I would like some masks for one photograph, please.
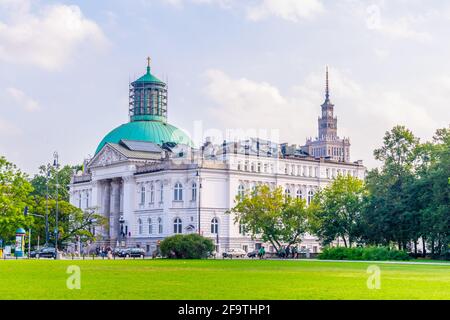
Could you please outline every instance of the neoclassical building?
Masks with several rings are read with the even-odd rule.
[[[150,254],[156,249],[162,239],[175,234],[198,233],[213,240],[219,253],[229,248],[240,248],[250,251],[260,246],[261,242],[243,234],[241,227],[227,211],[234,206],[236,195],[258,185],[282,186],[286,193],[293,197],[302,197],[309,203],[317,190],[327,185],[339,174],[364,178],[366,170],[361,161],[351,162],[348,140],[337,138],[336,119],[333,115],[333,106],[329,100],[328,75],[325,102],[322,106],[322,111],[326,111],[319,120],[319,137],[312,143],[309,139],[306,146],[298,148],[294,145],[274,143],[270,141],[254,138],[241,141],[224,141],[220,146],[207,142],[197,148],[187,134],[167,122],[167,85],[153,75],[149,63],[146,74],[130,84],[129,122],[114,129],[101,140],[93,157],[85,162],[84,171],[73,176],[70,186],[70,202],[83,210],[93,210],[107,218],[108,225],[94,230],[99,242],[92,245],[129,246],[140,246]],[[307,234],[300,245],[314,253],[320,250],[318,240]],[[329,153],[327,148],[335,143],[344,149],[335,154]],[[327,151],[317,153],[319,147]]]

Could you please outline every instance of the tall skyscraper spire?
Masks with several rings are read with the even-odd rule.
[[[326,66],[326,91],[325,98],[326,96],[326,101],[329,101],[329,75],[328,66]]]

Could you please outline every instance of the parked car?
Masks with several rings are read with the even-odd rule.
[[[56,251],[54,247],[44,247],[37,251],[34,251],[30,252],[30,257],[35,258],[55,258],[56,256]]]
[[[118,250],[117,256],[122,257],[138,257],[143,258],[145,255],[145,250],[142,248],[127,248],[119,251]]]
[[[236,248],[230,248],[223,253],[223,257],[225,258],[229,257],[230,258],[236,257],[237,258],[243,258],[246,256],[246,252],[242,249]]]
[[[112,251],[113,256],[121,256],[121,252],[128,249],[124,248],[121,248],[117,247]]]
[[[250,252],[246,255],[250,258],[254,258],[258,256],[258,252],[259,252],[258,250],[254,250]]]

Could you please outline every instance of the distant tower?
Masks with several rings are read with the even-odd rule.
[[[337,134],[337,117],[334,116],[334,106],[330,100],[329,71],[327,65],[326,69],[325,100],[321,107],[321,115],[318,119],[318,136],[315,140],[309,139],[306,141],[306,145],[302,147],[302,150],[317,158],[321,157],[343,162],[350,162],[350,142],[348,138],[340,139]]]
[[[326,67],[326,77],[325,100],[321,106],[322,114],[320,118],[319,116],[318,123],[318,136],[319,140],[335,140],[337,136],[337,118],[334,117],[334,105],[330,102],[329,85],[329,76],[328,67]]]

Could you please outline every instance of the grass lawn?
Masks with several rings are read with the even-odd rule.
[[[79,261],[27,260],[0,260],[0,299],[450,299],[450,266],[426,265],[378,264],[381,270],[381,288],[377,290],[368,290],[366,282],[368,278],[367,267],[378,263],[350,262],[248,260],[164,260],[94,260]],[[81,271],[81,290],[68,290],[65,282],[69,276],[66,272],[69,265],[78,265]]]

